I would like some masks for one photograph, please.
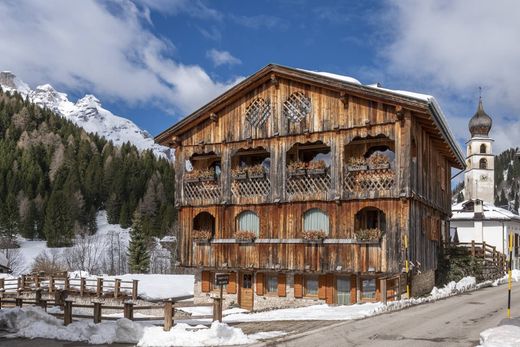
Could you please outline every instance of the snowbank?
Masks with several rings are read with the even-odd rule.
[[[502,284],[508,283],[508,273],[501,278],[494,281],[492,285],[495,286]],[[515,269],[513,270],[512,271],[512,280],[513,282],[517,282],[520,281],[520,270]]]
[[[504,325],[494,328],[488,329],[480,333],[480,347],[516,347],[520,346],[520,327],[515,326],[511,325]]]
[[[141,346],[213,346],[251,344],[263,339],[276,337],[286,334],[280,331],[264,332],[251,335],[244,334],[242,329],[231,327],[224,323],[213,322],[209,328],[204,326],[192,326],[185,324],[177,324],[168,332],[163,331],[163,328],[146,324],[136,323],[124,318],[118,320],[114,322],[104,322],[97,324],[84,320],[75,322],[67,326],[63,325],[62,321],[48,314],[39,308],[13,308],[0,310],[0,326],[8,330],[11,337],[42,338],[70,341],[86,341],[91,344],[132,343]]]

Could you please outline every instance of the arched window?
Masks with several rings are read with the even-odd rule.
[[[381,210],[377,208],[373,207],[366,207],[357,212],[355,216],[355,223],[354,230],[373,229],[380,229],[383,233],[386,229],[386,218],[385,213]]]
[[[485,158],[481,158],[483,159],[480,159],[479,164],[479,168],[482,169],[487,169],[487,160]]]
[[[486,153],[487,149],[485,144],[481,144],[480,149],[480,153]]]
[[[316,231],[320,230],[325,232],[328,236],[329,230],[329,219],[328,215],[319,209],[314,208],[309,210],[304,213],[303,222],[303,227],[304,231]]]
[[[258,238],[259,234],[260,228],[259,222],[259,218],[257,214],[251,211],[245,211],[240,213],[237,217],[237,231],[250,231],[254,232],[257,236]]]
[[[202,212],[197,214],[193,220],[193,224],[192,229],[195,235],[196,234],[210,233],[210,237],[206,237],[209,239],[214,237],[215,229],[215,218],[208,212]]]

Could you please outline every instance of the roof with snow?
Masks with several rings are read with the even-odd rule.
[[[474,208],[474,201],[470,200],[468,200],[458,203],[452,206],[452,214],[451,221],[468,221],[479,220],[502,221],[509,221],[516,222],[520,223],[520,216],[508,210],[498,207],[497,207],[490,203],[482,201],[483,205],[483,213],[475,213]]]
[[[447,121],[436,99],[430,95],[406,91],[383,88],[378,84],[372,85],[363,85],[356,78],[325,72],[312,71],[294,68],[273,64],[269,64],[254,74],[239,83],[155,137],[157,143],[168,145],[172,136],[179,136],[210,118],[211,113],[216,113],[226,105],[234,100],[237,93],[243,92],[257,87],[270,79],[278,76],[290,79],[296,79],[304,82],[317,84],[330,88],[336,89],[367,98],[380,98],[386,102],[400,105],[419,112],[429,114],[441,138],[448,146],[453,156],[454,161],[460,169],[465,167],[464,156],[453,134],[448,126]]]

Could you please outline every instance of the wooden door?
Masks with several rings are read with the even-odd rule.
[[[248,310],[252,310],[253,308],[254,297],[253,286],[253,273],[240,273],[240,289],[239,304],[241,308]]]
[[[351,278],[342,276],[336,278],[336,289],[337,297],[336,295],[337,300],[336,301],[338,305],[349,305],[351,302],[350,293],[351,295],[351,286],[350,279]]]

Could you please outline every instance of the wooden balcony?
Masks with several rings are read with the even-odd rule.
[[[232,177],[231,182],[231,189],[233,201],[235,203],[248,203],[263,202],[267,201],[271,191],[271,182],[268,175],[259,175],[255,176],[250,174],[243,177]]]
[[[286,191],[288,200],[292,201],[297,200],[308,200],[310,199],[327,200],[327,194],[331,187],[331,175],[326,171],[318,171],[314,172],[311,170],[302,170],[299,172],[288,173],[286,184]]]
[[[185,203],[190,204],[198,205],[205,204],[214,204],[219,203],[222,195],[222,191],[221,187],[220,180],[216,178],[213,179],[187,180],[184,183],[184,199]]]
[[[391,168],[387,167],[370,169],[368,167],[365,169],[354,170],[346,168],[344,172],[343,189],[345,199],[358,198],[362,199],[388,197],[395,197],[396,187],[396,177],[395,173]]]

